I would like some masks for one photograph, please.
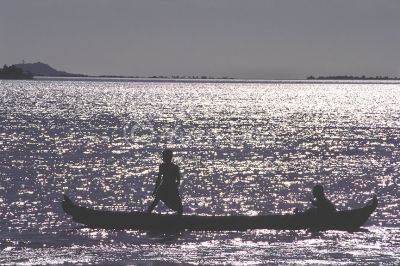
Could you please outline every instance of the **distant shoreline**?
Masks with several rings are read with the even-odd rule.
[[[194,78],[185,78],[153,77],[140,77],[118,76],[91,76],[87,75],[71,76],[42,76],[40,75],[31,77],[27,76],[15,78],[0,77],[0,80],[37,80],[82,81],[93,81],[116,82],[157,82],[164,83],[162,82],[179,83],[250,83],[258,83],[271,84],[275,83],[279,84],[292,83],[317,84],[347,84],[351,83],[358,84],[400,84],[400,78],[348,78],[326,77],[299,79],[246,79],[224,78],[202,78],[198,79]]]
[[[190,79],[154,78],[141,78],[119,77],[101,77],[97,76],[75,77],[65,77],[43,76],[34,76],[34,80],[43,81],[49,80],[50,81],[85,81],[108,82],[144,82],[167,83],[234,83],[257,84],[347,84],[351,83],[358,84],[400,84],[400,80],[328,80],[316,79],[312,80],[306,79],[275,79],[265,80],[243,79]]]
[[[346,75],[342,76],[321,76],[317,77],[311,76],[307,77],[307,80],[400,80],[400,78],[396,77],[383,76],[379,76],[371,77],[373,76],[368,77],[364,76],[351,76]]]
[[[400,81],[400,78],[396,77],[382,76],[353,76],[349,75],[321,76],[315,77],[312,75],[302,79],[240,79],[229,77],[213,77],[202,75],[183,76],[177,75],[166,76],[162,75],[156,76],[155,75],[146,77],[142,76],[107,75],[96,75],[74,74],[57,70],[46,64],[41,62],[33,63],[27,63],[23,62],[22,64],[15,64],[8,67],[5,64],[3,69],[0,69],[0,79],[32,79],[32,77],[35,79],[70,79],[74,80],[78,79],[89,80],[87,79],[98,80],[119,80],[142,81],[175,82],[208,82],[243,83],[260,83],[305,82],[318,81],[326,83],[326,81],[335,81],[336,84],[339,81],[345,82],[352,81],[374,81],[374,83],[388,81]]]

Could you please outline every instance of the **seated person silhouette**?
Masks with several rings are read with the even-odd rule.
[[[173,155],[172,150],[166,149],[162,152],[162,156],[163,162],[159,166],[159,170],[158,177],[156,181],[155,188],[152,194],[155,198],[147,210],[148,213],[151,213],[160,200],[164,202],[166,206],[175,211],[181,216],[183,212],[182,202],[179,194],[178,187],[180,183],[180,171],[178,166],[171,162]]]
[[[315,185],[312,192],[313,196],[316,199],[310,199],[311,203],[312,203],[313,209],[319,212],[328,213],[336,211],[334,204],[328,200],[325,196],[323,187],[320,185]]]

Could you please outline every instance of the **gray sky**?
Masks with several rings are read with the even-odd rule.
[[[309,75],[335,75],[339,74],[400,76],[400,0],[203,0],[49,0],[0,0],[0,64],[14,64],[24,60],[28,62],[45,62],[58,69],[74,73],[132,75],[195,75],[226,76],[240,78],[276,79],[283,78],[303,78]]]

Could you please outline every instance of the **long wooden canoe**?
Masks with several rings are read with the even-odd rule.
[[[372,201],[361,208],[349,210],[338,211],[326,214],[313,210],[293,214],[275,215],[243,216],[238,215],[234,216],[214,216],[180,215],[150,214],[139,212],[122,212],[98,210],[80,206],[74,203],[65,195],[62,203],[62,207],[65,212],[72,216],[73,220],[86,226],[92,228],[119,229],[152,230],[189,230],[212,231],[242,230],[253,229],[270,229],[293,230],[307,229],[316,230],[333,230],[356,231],[366,222],[377,206],[377,199],[375,195]]]

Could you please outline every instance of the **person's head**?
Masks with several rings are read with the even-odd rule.
[[[313,187],[313,191],[312,192],[314,197],[318,199],[321,198],[325,197],[324,196],[324,190],[322,186],[323,185],[316,185]]]
[[[162,158],[165,163],[167,163],[171,162],[173,155],[173,154],[172,150],[168,149],[165,149],[162,153]]]

